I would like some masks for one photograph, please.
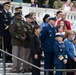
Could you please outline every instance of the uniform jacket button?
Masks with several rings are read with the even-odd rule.
[[[49,43],[48,42],[48,44],[49,44]]]

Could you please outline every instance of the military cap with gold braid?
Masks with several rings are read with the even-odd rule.
[[[21,7],[16,7],[15,10],[17,10],[22,11],[22,7],[20,6]]]
[[[10,2],[6,2],[2,4],[4,5],[2,6],[10,6]]]
[[[22,16],[22,13],[20,12],[16,12],[15,14],[14,12],[14,16]]]
[[[32,19],[32,16],[29,14],[28,14],[24,16],[26,17],[24,18],[28,18]]]

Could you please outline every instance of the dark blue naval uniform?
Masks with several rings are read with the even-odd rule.
[[[4,23],[4,16],[2,12],[3,8],[3,6],[4,5],[0,4],[0,49],[2,49],[2,26]],[[0,58],[1,56],[1,51],[0,53]]]
[[[40,39],[41,39],[42,47],[44,52],[44,67],[45,69],[53,69],[54,68],[54,50],[53,50],[54,41],[55,41],[55,31],[57,31],[55,30],[57,28],[53,27],[49,24],[43,28],[41,32]],[[53,75],[53,72],[49,72],[49,75]],[[47,73],[45,72],[45,73]],[[47,75],[45,74],[45,75]]]
[[[0,49],[2,49],[2,26],[4,23],[4,16],[2,12],[0,12]],[[1,56],[1,51],[0,53],[0,58]]]
[[[4,48],[5,52],[7,48],[7,52],[12,53],[12,49],[11,40],[11,35],[9,31],[9,29],[11,21],[11,13],[10,12],[6,12],[4,9],[2,12],[4,16],[3,17],[3,25],[1,26],[2,30],[2,35],[4,38]],[[8,62],[12,60],[11,57],[11,56],[6,55],[6,62]]]
[[[10,12],[6,12],[4,9],[3,12],[2,12],[4,16],[4,22],[2,35],[7,36],[11,36],[9,31],[9,27],[11,22],[11,13]]]
[[[55,41],[54,48],[54,54],[55,52],[54,57],[54,64],[56,69],[65,69],[66,67],[66,66],[63,62],[64,59],[68,60],[67,59],[67,51],[64,43],[61,43],[57,41]],[[56,75],[62,75],[62,72],[56,72]]]
[[[67,50],[68,57],[68,61],[66,67],[68,69],[74,69],[74,60],[73,60],[75,56],[74,52],[73,41],[71,39],[67,38],[67,40],[66,38],[64,42]],[[74,72],[68,72],[67,75],[74,75]]]

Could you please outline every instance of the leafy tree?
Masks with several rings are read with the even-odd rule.
[[[30,3],[31,0],[23,0],[23,2]],[[53,2],[56,0],[49,0],[51,5],[53,5]],[[42,5],[44,2],[44,0],[38,0]],[[72,1],[76,1],[76,0],[70,0]],[[63,0],[61,1],[65,1],[67,0]]]

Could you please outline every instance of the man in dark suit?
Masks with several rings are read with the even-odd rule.
[[[40,36],[42,44],[42,48],[44,53],[45,58],[44,56],[44,68],[47,69],[54,69],[54,52],[53,47],[55,39],[55,32],[56,32],[55,28],[56,30],[55,25],[56,18],[55,17],[51,17],[47,19],[49,19],[49,21],[48,25],[43,28],[41,32],[41,36]],[[48,72],[48,75],[53,75],[53,72]],[[43,74],[46,75],[46,72]]]
[[[3,5],[0,4],[0,49],[2,49],[2,31],[3,27],[2,26],[4,23],[4,16],[2,12],[3,10]],[[1,56],[1,51],[0,53],[0,58]]]
[[[11,22],[12,17],[11,19],[11,13],[9,12],[10,8],[10,2],[7,2],[3,3],[3,6],[4,8],[2,12],[4,16],[4,20],[3,18],[4,22],[3,26],[2,24],[3,30],[2,31],[2,35],[4,38],[4,50],[10,53],[12,53],[12,49],[11,40],[11,35],[9,31],[9,27]],[[11,56],[6,55],[6,62],[11,62],[12,61]]]

